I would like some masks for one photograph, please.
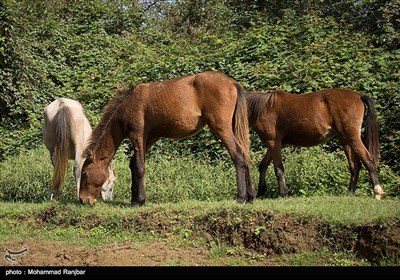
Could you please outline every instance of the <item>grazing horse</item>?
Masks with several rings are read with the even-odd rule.
[[[362,162],[369,173],[376,199],[380,199],[383,192],[377,177],[377,164],[379,156],[379,141],[378,128],[373,100],[366,95],[347,89],[330,89],[301,95],[291,94],[281,91],[276,91],[267,93],[247,92],[246,97],[248,104],[250,126],[267,146],[267,153],[260,163],[259,168],[259,180],[257,197],[264,196],[266,189],[265,175],[268,165],[273,160],[276,175],[280,189],[280,194],[285,197],[288,193],[284,176],[284,170],[282,162],[281,149],[286,145],[290,145],[306,147],[314,146],[328,141],[336,135],[344,149],[349,165],[351,177],[348,189],[350,194],[354,194]],[[361,129],[364,121],[365,127],[364,145],[361,134]]]
[[[50,195],[50,199],[58,197],[60,188],[65,176],[68,164],[68,159],[74,159],[74,175],[77,186],[77,196],[79,196],[81,170],[83,163],[82,153],[92,132],[90,124],[83,111],[82,105],[77,101],[65,98],[59,98],[54,101],[45,107],[44,112],[44,117],[45,121],[43,131],[43,136],[45,144],[50,153],[51,159],[54,169],[52,179],[52,192]],[[113,196],[113,186],[115,179],[113,165],[108,166],[107,176],[102,185],[102,200],[112,200]]]
[[[95,204],[100,191],[100,187],[106,178],[106,169],[123,139],[128,138],[132,144],[134,153],[130,161],[130,166],[132,181],[131,190],[132,194],[131,203],[133,207],[145,204],[145,161],[146,153],[154,143],[162,137],[173,139],[185,138],[196,134],[207,124],[211,131],[219,137],[227,149],[236,169],[237,181],[237,195],[236,199],[238,203],[251,202],[255,195],[251,182],[249,148],[250,143],[246,100],[243,88],[235,81],[222,73],[210,71],[159,82],[137,84],[135,87],[122,89],[112,98],[106,106],[98,126],[94,129],[90,142],[84,152],[86,159],[82,169],[81,186],[79,196],[81,203]]]

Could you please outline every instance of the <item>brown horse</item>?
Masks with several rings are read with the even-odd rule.
[[[83,153],[86,158],[82,169],[81,186],[79,196],[81,203],[94,204],[100,192],[100,187],[106,178],[107,167],[123,139],[128,137],[132,144],[134,153],[130,161],[132,184],[131,189],[132,195],[131,206],[141,206],[145,201],[145,157],[147,152],[154,143],[162,137],[173,139],[179,139],[191,136],[197,133],[206,125],[219,137],[227,149],[236,169],[237,181],[237,203],[252,202],[255,195],[251,182],[249,150],[249,133],[247,107],[244,91],[238,83],[224,74],[217,72],[204,72],[196,74],[159,82],[139,84],[132,88],[121,90],[107,105],[98,126],[94,129],[90,142]]]
[[[284,170],[282,162],[281,149],[286,145],[290,145],[308,147],[313,146],[326,142],[336,135],[344,149],[349,165],[351,177],[348,189],[350,194],[354,194],[362,162],[369,173],[376,199],[380,199],[383,192],[377,177],[377,164],[379,156],[379,141],[378,128],[373,100],[365,95],[348,89],[330,89],[302,95],[291,94],[281,91],[276,91],[263,94],[249,91],[246,95],[248,105],[250,126],[267,146],[267,152],[259,166],[259,180],[257,197],[265,195],[266,188],[265,175],[268,165],[273,160],[276,175],[280,189],[280,194],[285,197],[288,193],[284,176]],[[363,121],[365,125],[365,146],[362,140],[361,131]]]

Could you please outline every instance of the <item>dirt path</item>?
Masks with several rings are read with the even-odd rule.
[[[166,239],[137,245],[128,244],[120,244],[106,245],[100,248],[92,248],[77,246],[66,245],[60,242],[53,242],[33,241],[22,243],[14,243],[0,246],[5,249],[16,251],[22,250],[24,245],[28,245],[28,253],[12,256],[16,259],[15,263],[5,260],[6,251],[1,255],[0,266],[208,266],[235,265],[235,258],[237,265],[273,265],[273,262],[261,261],[254,261],[243,257],[239,262],[237,257],[230,259],[228,256],[223,259],[216,259],[211,256],[207,247],[187,247],[173,248]]]

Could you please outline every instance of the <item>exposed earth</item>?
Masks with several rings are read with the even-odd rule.
[[[170,265],[188,265],[192,266],[199,265],[211,265],[210,260],[206,259],[207,251],[205,248],[195,248],[191,247],[175,249],[168,246],[167,242],[159,241],[149,244],[145,244],[137,248],[129,244],[107,245],[101,248],[91,248],[75,246],[67,246],[57,242],[39,242],[35,241],[34,243],[29,243],[29,252],[25,255],[16,256],[17,263],[13,264],[1,258],[0,265],[33,266],[145,266]],[[19,250],[22,248],[21,244],[8,244],[6,248]]]

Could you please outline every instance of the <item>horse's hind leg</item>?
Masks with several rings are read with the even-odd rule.
[[[213,122],[218,123],[218,127],[213,126],[213,127],[210,126],[211,130],[220,138],[224,145],[226,147],[235,166],[237,178],[237,192],[238,190],[236,201],[239,203],[252,202],[255,196],[255,192],[253,188],[252,183],[249,164],[245,159],[244,152],[240,146],[235,138],[232,130],[225,129],[225,127],[232,127],[232,124],[226,124],[224,127],[221,122]]]
[[[56,170],[55,145],[56,141],[54,138],[55,132],[53,128],[51,127],[51,123],[46,112],[45,113],[45,121],[43,131],[43,137],[45,145],[49,152],[50,158],[53,168],[53,173],[52,177],[54,178],[56,175]],[[54,180],[52,179],[52,183],[51,190],[47,197],[48,200],[52,200],[57,198],[58,194],[59,193],[55,193],[55,189],[56,189],[53,183]]]
[[[262,160],[259,165],[259,182],[258,186],[257,197],[261,197],[265,195],[266,191],[266,183],[265,178],[267,169],[272,159],[272,155],[270,149],[267,149],[267,152]]]
[[[49,201],[50,200],[53,200],[58,199],[58,198],[60,194],[60,183],[56,183],[59,181],[57,180],[53,179],[58,177],[57,173],[56,158],[55,152],[53,148],[53,151],[50,152],[50,156],[53,167],[53,168],[52,189],[48,196]]]
[[[362,142],[361,139],[357,139],[350,142],[350,146],[353,151],[361,161],[369,173],[370,178],[371,182],[373,185],[375,197],[379,201],[384,193],[377,176],[377,169],[376,162],[374,161],[372,156],[366,148]]]
[[[351,178],[348,187],[348,192],[350,195],[354,195],[355,193],[357,181],[358,181],[359,173],[361,167],[361,163],[359,158],[358,157],[351,148],[347,145],[345,145],[344,148],[345,153],[348,161]]]

